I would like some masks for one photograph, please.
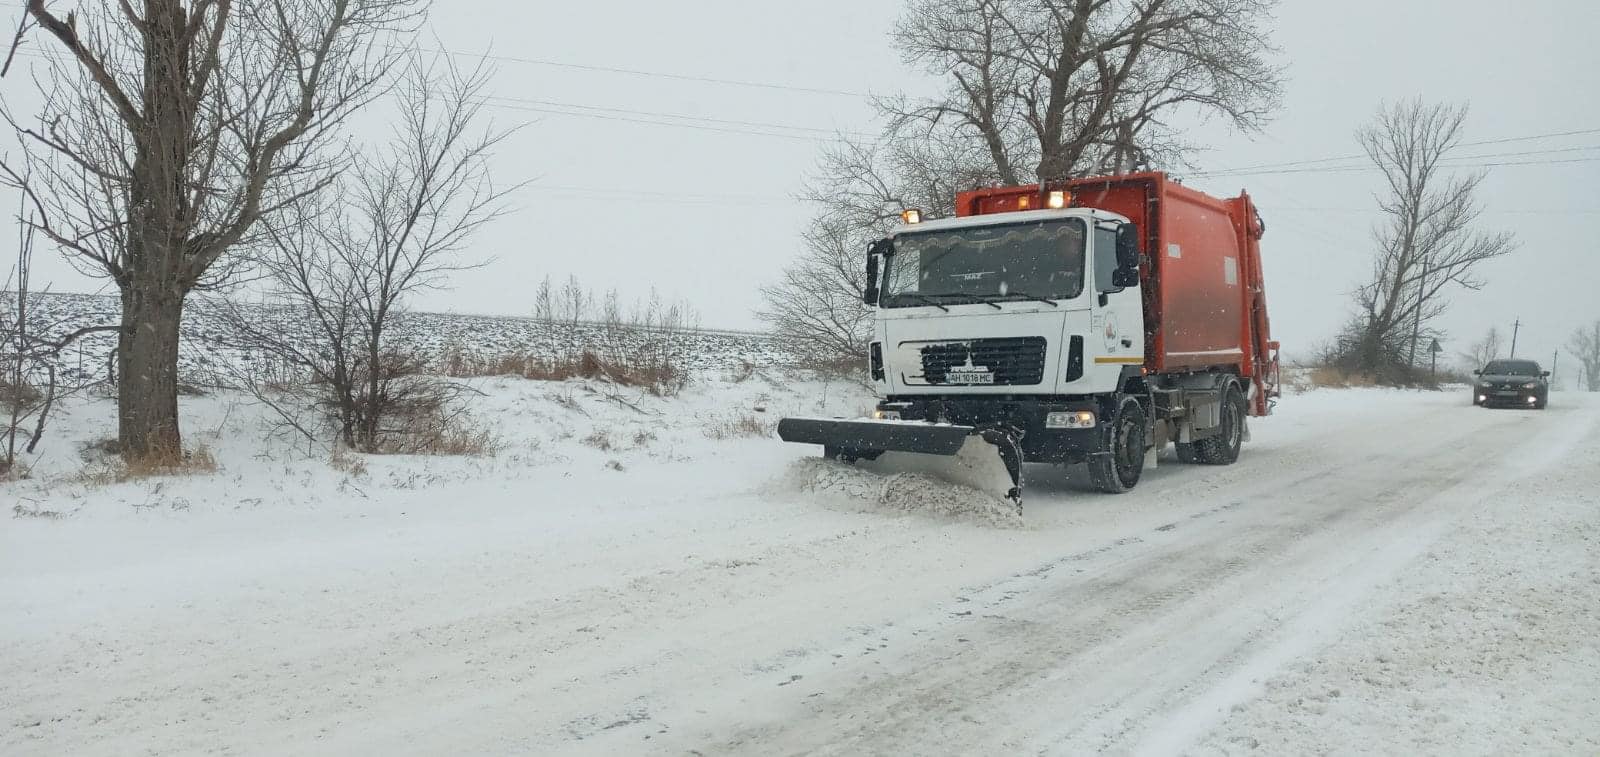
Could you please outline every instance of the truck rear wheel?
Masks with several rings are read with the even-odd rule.
[[[1088,467],[1092,483],[1103,492],[1117,494],[1127,492],[1136,486],[1142,474],[1145,454],[1145,413],[1137,401],[1131,398],[1123,400],[1110,424],[1109,448],[1089,458]]]
[[[1197,462],[1212,465],[1230,465],[1238,460],[1242,444],[1246,411],[1245,400],[1236,383],[1229,383],[1224,389],[1220,411],[1220,431],[1217,435],[1198,441],[1194,444]]]

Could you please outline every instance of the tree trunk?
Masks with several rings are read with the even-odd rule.
[[[177,402],[177,363],[183,295],[160,283],[141,286],[141,282],[129,282],[122,287],[123,314],[117,354],[119,429],[119,449],[124,456],[176,457],[182,453]]]

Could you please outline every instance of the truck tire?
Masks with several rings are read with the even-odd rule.
[[[1091,481],[1096,488],[1104,492],[1114,494],[1125,493],[1136,486],[1142,474],[1146,449],[1145,412],[1136,400],[1130,397],[1122,401],[1109,425],[1109,450],[1090,457],[1088,465]]]
[[[1230,382],[1223,390],[1220,413],[1220,434],[1195,442],[1195,450],[1198,462],[1211,465],[1231,465],[1238,460],[1242,444],[1245,418],[1247,411],[1244,398],[1237,385]]]
[[[1199,458],[1195,443],[1176,442],[1174,446],[1178,457],[1179,461],[1186,464],[1193,464],[1199,462]]]

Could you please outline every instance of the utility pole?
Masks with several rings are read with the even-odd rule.
[[[1513,337],[1510,348],[1510,353],[1509,358],[1515,358],[1515,353],[1518,333],[1520,329],[1520,317],[1514,323]]]
[[[1551,370],[1551,374],[1549,378],[1549,384],[1552,388],[1556,385],[1557,377],[1557,369],[1559,358],[1559,349],[1553,351]]]

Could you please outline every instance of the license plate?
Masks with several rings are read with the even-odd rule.
[[[945,380],[947,384],[981,385],[992,385],[994,381],[994,373],[989,371],[969,371],[951,370],[946,373]]]

